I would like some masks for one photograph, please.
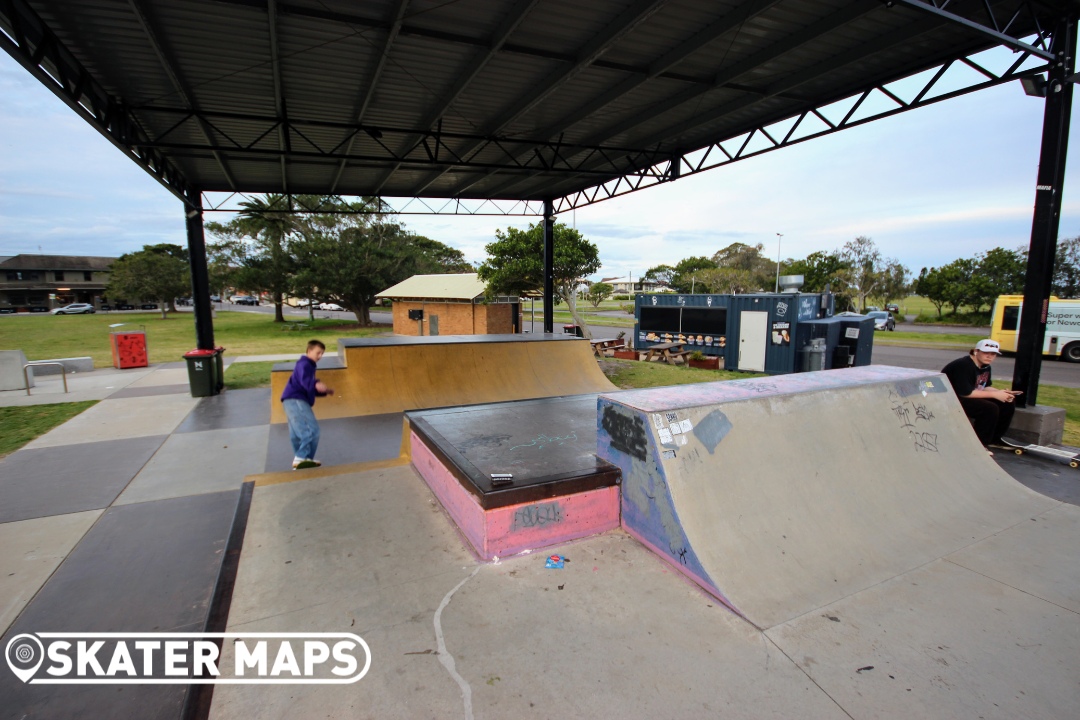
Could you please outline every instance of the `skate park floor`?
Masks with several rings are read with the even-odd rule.
[[[490,563],[477,562],[427,487],[408,465],[334,474],[331,466],[396,458],[401,434],[400,414],[324,421],[319,454],[329,467],[264,484],[244,478],[287,469],[289,458],[287,433],[269,422],[269,390],[228,390],[215,398],[191,399],[177,363],[136,371],[94,371],[71,387],[102,402],[0,462],[0,643],[18,632],[191,630],[356,632],[372,647],[372,670],[358,683],[341,686],[217,686],[211,694],[192,695],[183,687],[45,689],[21,685],[0,672],[0,717],[354,717],[389,718],[616,717],[851,718],[909,717],[1072,718],[1080,701],[1080,565],[1074,552],[1080,533],[1080,473],[1042,460],[996,453],[995,459],[1013,478],[1060,504],[984,540],[775,627],[759,629],[730,612],[621,531]],[[544,558],[556,552],[570,559],[562,570],[545,570]]]

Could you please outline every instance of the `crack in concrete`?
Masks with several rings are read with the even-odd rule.
[[[463,700],[466,720],[473,720],[471,688],[468,682],[457,672],[454,659],[447,649],[441,623],[441,614],[451,601],[453,595],[467,582],[479,572],[482,566],[476,567],[472,572],[447,593],[438,607],[434,615],[434,626],[438,649],[437,653],[439,661],[445,668],[461,689]]]

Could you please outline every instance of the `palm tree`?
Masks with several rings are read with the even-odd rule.
[[[279,194],[268,194],[264,197],[256,197],[251,200],[240,203],[241,210],[234,222],[236,231],[241,235],[252,238],[257,251],[247,264],[245,275],[265,290],[270,292],[275,308],[275,322],[284,322],[283,311],[283,298],[290,290],[292,277],[295,272],[295,262],[289,250],[289,237],[297,228],[296,216],[291,212],[287,198]]]

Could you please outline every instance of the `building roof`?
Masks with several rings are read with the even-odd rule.
[[[415,275],[380,293],[375,297],[395,299],[421,299],[474,300],[484,296],[486,285],[475,272],[455,274]]]
[[[14,270],[107,271],[117,258],[113,257],[25,254],[20,254],[14,256],[0,257],[0,268]]]

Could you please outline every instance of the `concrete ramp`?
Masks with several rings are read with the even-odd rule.
[[[598,398],[598,456],[618,466],[623,473],[622,520],[624,528],[697,583],[762,629],[775,626],[976,542],[1057,505],[1055,501],[1030,491],[1001,471],[978,442],[947,380],[939,374],[882,365],[730,382],[619,392]]]
[[[339,339],[338,358],[328,358],[325,369],[320,362],[319,377],[336,390],[335,396],[319,399],[315,407],[318,418],[335,418],[400,412],[411,410],[613,391],[614,387],[599,368],[587,340],[554,334],[488,335]],[[272,376],[272,423],[286,422],[279,399],[294,363],[286,363],[275,367]]]

